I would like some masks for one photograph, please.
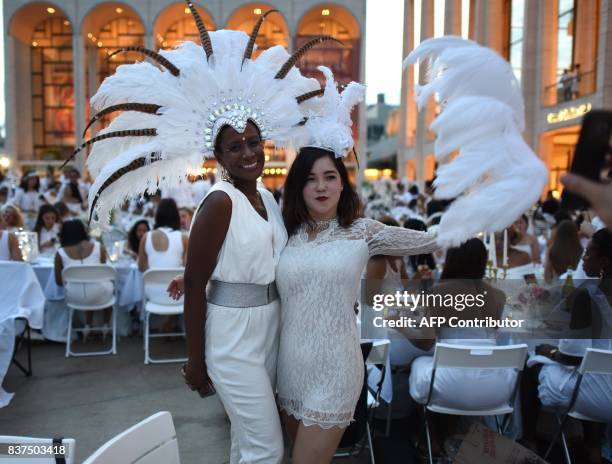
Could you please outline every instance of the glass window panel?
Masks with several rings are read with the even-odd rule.
[[[38,43],[38,47],[32,49],[32,88],[33,92],[32,107],[35,155],[39,158],[50,149],[71,150],[74,144],[74,115],[73,111],[74,99],[72,80],[72,39],[70,34],[71,26],[63,24],[66,18],[60,16],[43,21],[33,36]]]

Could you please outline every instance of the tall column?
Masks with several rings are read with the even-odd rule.
[[[364,175],[364,171],[367,166],[367,124],[366,105],[364,101],[358,106],[359,130],[359,143],[357,153],[360,168],[357,173],[357,183],[359,189],[365,179]],[[360,24],[361,31],[360,44],[360,59],[359,82],[365,82],[366,56],[365,50],[366,48],[366,40],[365,13],[361,17],[365,19]]]
[[[424,146],[426,141],[427,127],[427,104],[418,114],[417,119],[415,145],[415,163],[416,181],[422,191],[424,187],[426,173],[425,168],[425,157]],[[421,22],[420,41],[422,42],[428,38],[433,37],[434,27],[434,19],[433,2],[422,1],[421,6]],[[426,76],[425,68],[421,66],[419,69],[419,83],[424,83]]]
[[[86,122],[86,108],[89,103],[87,99],[85,85],[85,46],[83,38],[79,31],[74,28],[72,41],[73,51],[73,87],[75,107],[73,112],[75,120],[74,126],[75,134],[75,140],[77,145],[81,143],[81,138]],[[80,172],[84,172],[86,158],[85,153],[81,153],[75,161]]]
[[[445,14],[444,35],[461,35],[461,23],[462,15],[461,0],[445,0]]]
[[[15,43],[16,39],[9,34],[5,34],[4,39],[4,54],[5,86],[4,90],[5,100],[5,145],[6,155],[11,159],[11,166],[15,166],[18,161],[17,156],[17,132],[16,115],[17,111],[16,98],[16,87],[15,83],[16,79],[15,73],[16,69],[14,65],[15,61]]]
[[[525,2],[525,6],[523,32],[523,43],[522,64],[521,83],[523,95],[525,103],[525,138],[528,144],[535,150],[537,146],[537,126],[541,97],[540,98],[541,80],[541,76],[539,63],[541,59],[540,52],[540,30],[541,15],[542,7],[541,2]]]
[[[612,107],[612,16],[608,10],[612,5],[611,0],[602,0],[599,40],[597,90],[601,89],[603,98],[603,107],[608,108]]]
[[[406,154],[408,147],[408,123],[410,116],[409,111],[410,107],[415,104],[411,100],[411,90],[414,86],[413,77],[414,73],[412,67],[403,71],[401,87],[401,94],[400,123],[397,152],[397,168],[398,178],[403,180],[407,175],[407,164],[408,160]],[[403,58],[413,49],[414,40],[413,42],[414,33],[413,29],[414,23],[414,0],[404,0],[404,7],[403,51]]]
[[[557,38],[558,28],[557,24],[558,4],[557,0],[544,0],[541,2],[541,20],[539,26],[541,30],[540,51],[540,58],[541,80],[540,84],[542,88],[543,94],[541,97],[540,105],[554,105],[557,101],[557,93],[556,84],[557,76],[556,72],[557,62],[557,51],[558,43]]]

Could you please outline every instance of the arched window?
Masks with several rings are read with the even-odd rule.
[[[288,47],[289,43],[289,36],[288,27],[283,17],[280,13],[275,12],[267,16],[260,28],[256,42],[257,48],[253,55],[255,58],[263,51],[277,45]],[[228,29],[240,30],[250,35],[256,23],[265,12],[274,8],[266,3],[250,3],[242,6],[232,13],[228,21]]]
[[[167,49],[176,47],[182,41],[191,41],[200,44],[200,36],[193,17],[183,1],[172,5],[164,9],[159,15],[155,22],[154,31],[156,42],[157,49]],[[200,15],[208,31],[214,31],[216,27],[210,15],[200,6],[196,4],[196,8]]]
[[[65,16],[56,13],[53,17],[45,20],[38,24],[32,33],[31,48],[31,62],[33,153],[36,160],[59,160],[65,158],[73,151],[75,142],[74,131],[74,103],[72,35],[72,27],[70,22]]]

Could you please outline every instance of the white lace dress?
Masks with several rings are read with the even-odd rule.
[[[307,425],[317,425],[323,428],[345,427],[351,422],[364,380],[363,363],[359,335],[353,308],[358,295],[360,278],[369,258],[374,255],[399,256],[432,252],[437,248],[434,235],[398,227],[391,227],[370,219],[360,218],[347,228],[340,227],[336,220],[320,222],[310,234],[304,225],[290,238],[277,267],[276,280],[282,302],[282,315],[277,387],[280,408]]]

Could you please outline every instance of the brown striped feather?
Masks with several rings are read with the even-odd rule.
[[[300,104],[308,100],[316,97],[321,96],[325,93],[323,88],[320,89],[316,90],[305,93],[296,97],[296,100],[298,104]]]
[[[293,54],[282,67],[276,75],[275,78],[278,79],[283,79],[288,74],[291,69],[303,55],[315,46],[321,43],[328,41],[335,41],[341,45],[345,45],[341,41],[331,36],[325,35],[323,36],[317,37],[309,41],[301,47],[295,52]]]
[[[113,105],[103,109],[94,116],[88,123],[85,128],[83,132],[83,137],[85,137],[85,134],[90,127],[97,121],[103,117],[111,113],[118,111],[135,111],[150,114],[156,114],[157,110],[162,106],[154,104],[138,103],[123,103],[121,104]]]
[[[66,166],[66,164],[72,160],[81,151],[85,148],[92,144],[102,140],[110,138],[123,137],[129,137],[133,136],[137,137],[142,136],[156,136],[157,134],[156,129],[152,128],[148,128],[146,129],[139,129],[123,130],[110,132],[96,136],[88,140],[75,150],[73,154],[63,163],[60,169]]]
[[[202,44],[208,61],[213,54],[213,49],[211,40],[209,34],[201,17],[197,10],[193,4],[190,0],[185,0],[193,16],[197,26]]]
[[[253,29],[243,57],[243,64],[245,60],[252,58],[252,52],[253,54],[254,47],[260,28],[264,21],[267,16],[271,13],[276,12],[278,13],[280,11],[273,9],[264,13],[260,18],[255,25]]]
[[[147,164],[147,156],[144,156],[133,161],[129,164],[118,170],[109,177],[101,186],[94,197],[91,204],[88,223],[91,223],[92,217],[95,210],[95,207],[102,193],[111,185],[122,177],[130,172],[134,171],[143,167]],[[150,163],[162,160],[158,153],[153,153],[150,159]]]
[[[154,51],[141,46],[126,46],[128,47],[123,47],[115,51],[109,55],[109,59],[118,54],[126,52],[135,51],[140,52],[152,59],[165,68],[172,74],[177,77],[180,73],[180,70],[173,64],[169,60],[162,56],[158,53]]]

